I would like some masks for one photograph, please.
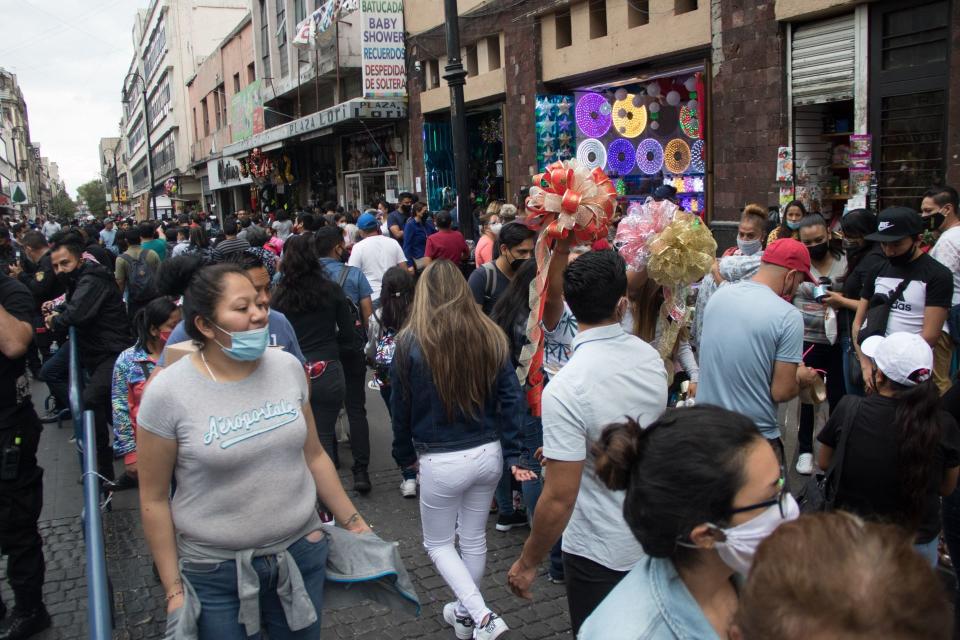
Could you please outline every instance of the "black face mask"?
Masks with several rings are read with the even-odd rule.
[[[73,271],[67,272],[60,272],[56,274],[57,279],[66,287],[69,287],[74,284],[79,277],[78,269],[74,269]]]
[[[945,215],[939,211],[923,218],[926,225],[927,230],[932,231],[938,230],[943,224],[945,220]]]
[[[911,244],[910,248],[906,251],[897,255],[888,257],[889,262],[894,266],[900,267],[905,266],[911,262],[913,258],[915,249],[915,244]]]
[[[829,247],[827,242],[822,242],[822,243],[807,246],[808,251],[812,260],[820,260],[824,258],[827,254]]]
[[[518,258],[511,261],[510,264],[511,269],[515,275],[520,269],[521,269],[528,259],[522,259]]]
[[[400,210],[404,215],[409,215],[412,208],[412,205],[402,205],[400,206]]]

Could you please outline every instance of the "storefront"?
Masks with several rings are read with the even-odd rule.
[[[249,175],[242,175],[240,159],[233,157],[224,157],[207,162],[207,177],[208,190],[212,195],[212,200],[216,207],[210,210],[217,212],[218,217],[233,214],[240,210],[250,209],[250,187],[252,180]]]
[[[685,210],[700,214],[707,210],[707,164],[706,111],[703,66],[691,66],[599,84],[582,86],[569,93],[538,96],[536,108],[537,158],[540,172],[553,161],[573,158],[590,168],[601,168],[614,182],[625,210],[633,203],[642,203],[658,186],[666,184],[676,189],[676,201]]]
[[[379,129],[356,134],[343,136],[341,146],[343,155],[341,159],[345,192],[345,199],[341,204],[348,210],[362,211],[371,206],[380,198],[392,203],[397,201],[401,189],[400,169],[403,146],[401,134],[393,124]]]

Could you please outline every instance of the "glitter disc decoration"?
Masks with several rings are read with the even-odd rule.
[[[696,111],[685,106],[680,109],[679,124],[682,131],[686,136],[692,139],[700,139],[701,135],[699,119]]]
[[[689,166],[691,161],[691,152],[690,148],[686,142],[679,138],[675,138],[667,144],[664,154],[664,165],[669,172],[673,174],[681,174],[685,172]]]
[[[607,151],[607,167],[610,172],[616,173],[622,175],[629,174],[633,169],[635,165],[635,150],[632,144],[627,140],[622,138],[618,138],[609,145]]]
[[[606,134],[612,123],[610,103],[599,93],[586,93],[581,96],[577,102],[575,112],[577,125],[589,138],[598,138]]]
[[[704,144],[704,140],[696,140],[691,148],[690,155],[690,170],[695,173],[705,173]]]
[[[627,138],[635,138],[640,135],[646,127],[647,121],[646,105],[634,106],[633,101],[634,96],[630,93],[623,100],[619,100],[613,104],[612,113],[613,126],[618,133]]]
[[[607,153],[603,143],[594,138],[590,138],[583,141],[578,145],[576,157],[579,162],[590,169],[598,168],[603,169],[607,160]]]
[[[636,163],[639,168],[644,174],[651,175],[658,173],[663,165],[664,157],[664,149],[656,139],[648,138],[640,142],[637,148],[636,155]]]

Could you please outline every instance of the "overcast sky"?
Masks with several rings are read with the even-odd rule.
[[[76,195],[76,189],[80,184],[99,177],[98,144],[101,137],[118,136],[118,124],[121,113],[120,95],[123,78],[132,55],[131,33],[137,8],[148,6],[149,0],[0,0],[0,14],[3,26],[0,42],[0,66],[16,74],[27,105],[32,143],[40,143],[42,155],[58,163],[61,177],[71,195]]]

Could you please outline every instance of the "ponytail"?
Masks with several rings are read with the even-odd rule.
[[[939,417],[940,399],[937,388],[931,380],[909,387],[888,380],[889,384],[897,390],[899,403],[895,414],[894,423],[898,445],[897,459],[901,502],[903,506],[903,514],[913,527],[918,526],[924,510],[925,496],[929,489],[932,477],[941,471],[936,465],[937,458],[930,453],[937,447],[941,437],[941,425]]]

